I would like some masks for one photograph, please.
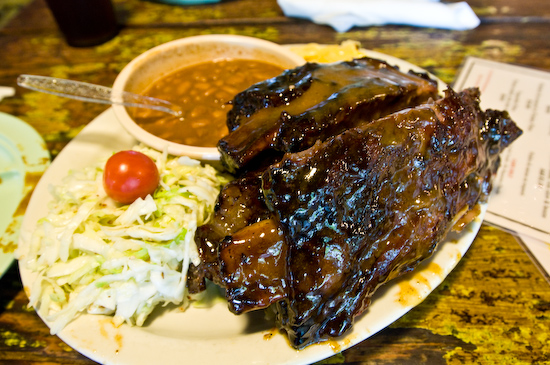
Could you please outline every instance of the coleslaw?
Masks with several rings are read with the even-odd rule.
[[[82,312],[113,315],[113,324],[125,324],[141,326],[157,305],[170,303],[188,305],[188,294],[186,288],[187,271],[190,264],[199,265],[200,259],[194,240],[195,228],[207,222],[213,211],[218,192],[229,179],[211,166],[186,157],[176,157],[142,146],[133,148],[152,158],[160,172],[160,183],[155,193],[128,205],[117,204],[106,195],[102,182],[104,161],[90,167],[70,172],[59,186],[51,187],[52,200],[47,216],[39,220],[26,253],[20,253],[20,259],[28,269],[36,272],[38,276],[30,289],[29,303],[50,325],[51,333],[56,334]]]

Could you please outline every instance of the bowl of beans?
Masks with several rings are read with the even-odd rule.
[[[233,35],[202,35],[179,39],[154,47],[135,58],[120,72],[113,85],[114,90],[132,92],[169,101],[181,107],[183,113],[179,117],[159,111],[141,108],[117,105],[113,106],[114,113],[123,127],[140,142],[158,150],[174,155],[183,155],[204,161],[218,161],[220,156],[217,147],[217,141],[227,134],[226,115],[231,108],[231,101],[235,95],[256,83],[277,76],[285,70],[304,64],[305,60],[285,47],[268,41],[252,37]]]

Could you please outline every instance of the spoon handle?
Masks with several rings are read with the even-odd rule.
[[[18,85],[33,90],[83,101],[93,102],[107,104],[118,104],[126,106],[147,108],[169,113],[175,116],[181,116],[181,108],[169,102],[159,99],[145,96],[123,91],[117,91],[108,87],[82,82],[51,77],[31,75],[20,75],[17,80]]]

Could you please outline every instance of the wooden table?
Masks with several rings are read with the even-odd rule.
[[[355,28],[346,33],[338,33],[329,28],[306,21],[284,17],[275,0],[227,0],[215,5],[179,7],[138,0],[114,0],[121,28],[119,35],[103,45],[89,48],[73,48],[66,45],[43,0],[13,0],[2,8],[0,23],[0,85],[15,86],[16,77],[22,73],[56,76],[111,86],[119,70],[133,58],[151,47],[178,38],[200,34],[225,33],[249,35],[283,44],[314,42],[335,44],[347,39],[359,41],[363,47],[396,56],[429,70],[446,82],[451,84],[464,57],[471,55],[550,71],[550,3],[546,0],[469,0],[470,4],[483,21],[479,27],[470,31],[452,31],[395,26]],[[497,228],[484,224],[469,251],[456,268],[426,300],[386,329],[356,346],[325,360],[323,364],[475,364],[550,363],[550,284],[515,237]],[[25,364],[29,363],[74,364],[94,363],[55,338],[33,310],[27,309],[26,299],[15,263],[0,281],[0,363]],[[88,123],[104,110],[105,106],[78,102],[18,89],[16,96],[0,102],[0,111],[17,116],[31,125],[43,136],[53,157]]]

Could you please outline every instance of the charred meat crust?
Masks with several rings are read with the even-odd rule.
[[[194,237],[202,261],[199,267],[190,266],[188,278],[188,285],[190,293],[196,293],[204,290],[204,280],[208,279],[222,286],[226,285],[220,280],[219,267],[219,244],[225,238],[250,225],[269,218],[272,214],[266,207],[261,189],[261,178],[259,173],[249,173],[241,178],[232,181],[225,185],[218,196],[214,210],[213,216],[208,224],[198,227]]]
[[[206,276],[225,288],[230,309],[237,313],[274,306],[279,327],[285,331],[294,347],[301,348],[313,343],[344,334],[353,324],[354,318],[367,310],[371,296],[380,285],[412,269],[425,258],[429,257],[460,216],[486,199],[491,189],[491,180],[499,165],[499,153],[522,133],[506,112],[479,109],[479,90],[471,89],[458,93],[448,90],[445,98],[400,111],[377,120],[356,121],[356,126],[298,153],[287,153],[280,162],[236,180],[222,190],[213,220],[197,232],[197,242],[206,267]]]
[[[281,162],[267,169],[262,177],[264,193],[268,207],[277,214],[289,242],[288,273],[288,294],[277,306],[279,326],[287,332],[292,344],[298,348],[332,337],[340,336],[352,326],[354,318],[365,311],[375,290],[382,284],[412,269],[431,254],[453,226],[457,217],[486,199],[491,187],[491,178],[498,168],[500,151],[522,133],[505,113],[491,111],[485,113],[479,109],[478,90],[470,90],[457,94],[450,90],[444,99],[358,126],[300,153],[286,155]]]
[[[322,64],[308,63],[303,66],[288,71],[277,77],[255,85],[236,96],[232,103],[233,107],[228,116],[227,124],[231,133],[219,141],[218,148],[221,154],[222,163],[231,173],[255,169],[260,161],[274,162],[285,153],[300,151],[310,147],[318,140],[324,140],[368,119],[372,120],[407,107],[416,105],[438,96],[437,83],[427,77],[412,73],[406,74],[382,61],[369,58],[363,58],[335,64]]]

